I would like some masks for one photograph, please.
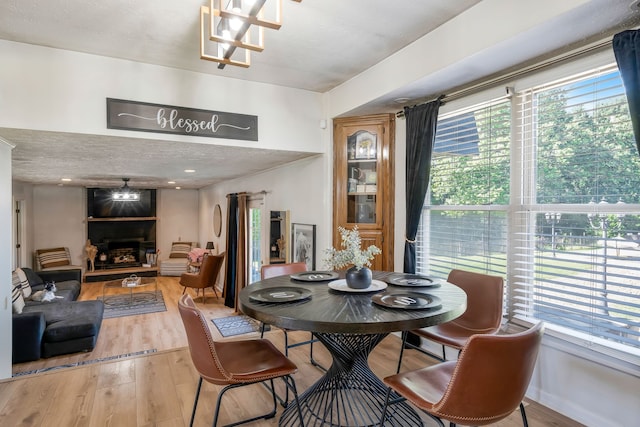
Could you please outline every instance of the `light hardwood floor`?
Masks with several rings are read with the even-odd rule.
[[[92,360],[155,349],[156,353],[61,369],[33,375],[25,375],[0,382],[0,425],[13,426],[188,426],[198,375],[191,362],[183,327],[175,304],[183,290],[174,277],[158,277],[158,284],[163,293],[167,307],[166,312],[104,320],[96,348],[90,353],[83,353],[14,365],[13,373]],[[268,407],[270,397],[265,388],[258,386],[251,386],[232,391],[225,396],[226,403],[221,413],[221,424],[228,423]],[[390,335],[374,351],[369,360],[373,371],[381,377],[394,373],[399,349],[399,338]],[[577,426],[581,425],[534,402],[526,402],[530,426]],[[303,390],[313,383],[322,373],[308,363],[308,346],[290,349],[290,357],[300,368],[295,377],[299,391]],[[216,395],[219,388],[204,382],[195,425],[211,425]],[[208,318],[222,317],[234,314],[233,310],[224,306],[222,299],[215,299],[210,292],[204,304],[199,297],[195,302]],[[415,369],[433,362],[414,351],[407,351],[403,369]],[[83,284],[81,299],[94,299],[102,293],[102,282]],[[519,413],[515,413],[495,426],[513,427],[522,425]],[[330,363],[328,353],[319,345],[314,347],[314,356],[327,367]],[[283,345],[282,332],[276,329],[266,334],[280,349]],[[258,421],[250,425],[261,426],[276,426],[280,409],[275,419]],[[303,332],[290,333],[290,340],[304,340],[308,335]],[[234,339],[256,338],[258,333],[243,335]],[[223,339],[212,325],[211,329],[214,339]],[[425,426],[431,426],[436,424],[425,415]]]

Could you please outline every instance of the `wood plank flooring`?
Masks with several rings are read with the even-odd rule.
[[[174,277],[158,277],[159,287],[165,296],[166,312],[104,320],[97,345],[93,352],[77,354],[13,365],[13,373],[98,359],[145,350],[156,349],[156,353],[61,369],[34,375],[25,375],[0,382],[0,425],[45,427],[54,426],[188,426],[198,376],[191,361],[176,302],[183,290]],[[219,423],[226,424],[268,408],[270,396],[263,386],[251,386],[232,391],[226,395]],[[394,373],[399,349],[399,338],[390,335],[374,351],[369,359],[372,370],[380,377]],[[577,426],[581,425],[534,402],[526,402],[530,426]],[[322,373],[308,363],[308,346],[302,346],[290,350],[290,357],[300,368],[295,377],[299,391],[311,385]],[[195,422],[196,426],[211,425],[215,399],[220,388],[204,382]],[[222,317],[234,314],[233,310],[223,306],[223,299],[217,299],[209,292],[205,303],[198,297],[195,302],[208,318]],[[432,362],[414,351],[407,351],[402,369],[414,369]],[[84,283],[81,299],[94,299],[102,293],[102,283]],[[319,345],[314,347],[314,357],[327,366],[331,363],[328,353]],[[495,426],[514,427],[522,425],[519,413],[515,413]],[[283,334],[277,328],[266,334],[280,349],[283,345]],[[253,426],[275,426],[282,409],[280,406],[275,419],[256,421]],[[290,340],[304,340],[308,335],[303,332],[290,333]],[[258,333],[241,335],[230,339],[242,339],[257,337]],[[222,339],[215,327],[210,326],[214,339]],[[434,422],[425,416],[425,426],[435,426]]]

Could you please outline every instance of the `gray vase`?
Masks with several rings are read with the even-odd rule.
[[[345,279],[348,287],[355,289],[366,289],[371,285],[372,281],[372,273],[370,269],[366,267],[364,267],[359,270],[357,270],[355,266],[346,271]]]

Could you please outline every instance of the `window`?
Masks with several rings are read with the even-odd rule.
[[[524,191],[519,216],[523,225],[516,246],[528,249],[514,252],[513,262],[518,266],[514,281],[515,317],[522,319],[539,319],[585,340],[585,345],[618,348],[634,353],[640,348],[640,214],[640,158],[636,149],[624,90],[619,73],[614,66],[585,75],[520,92],[523,122],[532,124],[523,128],[523,155],[522,170],[526,181],[534,183]]]
[[[506,277],[508,317],[515,322],[546,321],[548,329],[587,347],[618,356],[640,355],[640,159],[635,145],[623,86],[616,66],[609,66],[582,75],[519,91],[511,100],[501,100],[439,117],[431,175],[430,191],[425,202],[418,235],[417,264],[419,272],[442,277],[455,267]]]
[[[427,196],[427,205],[423,213],[417,236],[417,271],[445,278],[450,270],[455,268],[506,276],[507,236],[510,164],[509,152],[511,127],[510,102],[505,99],[440,117],[437,128],[431,174],[430,192]]]

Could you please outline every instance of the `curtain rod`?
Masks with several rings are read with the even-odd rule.
[[[579,49],[549,59],[514,71],[482,82],[450,93],[441,97],[442,102],[458,99],[470,94],[480,91],[528,74],[586,54],[594,52],[611,46],[612,42],[612,38],[610,38]],[[404,118],[404,109],[396,113],[396,118]],[[435,98],[428,101],[420,102],[418,105],[438,99]]]
[[[269,193],[265,190],[262,190],[258,192],[240,192],[230,193],[226,195],[227,198],[233,195],[246,195],[248,196],[265,195]]]

